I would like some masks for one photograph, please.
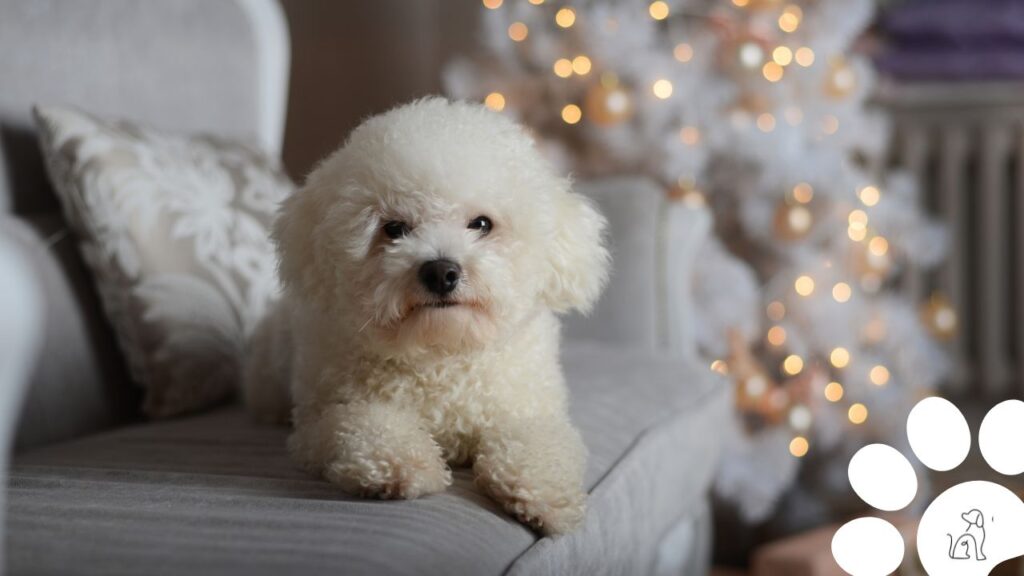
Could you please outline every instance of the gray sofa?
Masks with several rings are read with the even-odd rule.
[[[15,452],[10,463],[0,462],[7,479],[4,565],[11,574],[263,574],[300,573],[381,574],[701,574],[707,570],[710,532],[707,492],[719,452],[719,428],[729,409],[728,386],[692,359],[692,339],[686,329],[689,266],[709,223],[706,213],[666,202],[659,189],[634,178],[582,185],[609,216],[616,266],[608,291],[592,318],[568,318],[564,362],[571,391],[571,412],[591,453],[586,477],[590,506],[583,528],[567,536],[543,539],[508,517],[475,489],[464,471],[446,493],[408,502],[357,501],[295,468],[284,451],[286,429],[254,425],[236,405],[168,421],[145,422],[137,412],[139,394],[129,379],[89,277],[47,182],[31,125],[30,108],[34,102],[70,103],[106,116],[124,117],[179,131],[204,131],[255,139],[271,152],[280,152],[288,61],[287,31],[279,8],[268,0],[141,2],[134,0],[0,0],[0,77],[19,79],[0,88],[0,318],[0,414],[5,414],[0,439]]]

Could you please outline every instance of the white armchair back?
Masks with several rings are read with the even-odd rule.
[[[613,259],[610,281],[598,304],[589,316],[573,315],[566,319],[565,335],[568,340],[592,340],[628,347],[646,348],[688,358],[696,358],[696,348],[692,318],[692,279],[694,263],[700,248],[710,232],[711,218],[707,210],[668,199],[663,189],[651,180],[640,177],[616,177],[578,183],[575,189],[596,201],[609,223],[608,237]]]

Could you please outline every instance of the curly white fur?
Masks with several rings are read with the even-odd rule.
[[[352,494],[386,498],[411,498],[444,490],[451,481],[450,465],[472,465],[479,486],[524,523],[550,534],[575,528],[583,518],[585,448],[568,418],[566,391],[559,361],[559,324],[554,312],[591,308],[606,281],[609,257],[603,245],[604,218],[546,163],[524,130],[503,116],[476,105],[430,97],[367,120],[353,132],[346,144],[314,170],[303,189],[284,203],[274,231],[286,295],[256,334],[247,371],[247,404],[262,420],[286,418],[287,397],[278,382],[290,381],[294,429],[288,447],[300,463]],[[416,272],[424,262],[442,257],[458,262],[464,274],[452,296],[457,305],[440,309],[428,305],[438,299],[420,285]],[[389,220],[408,223],[408,235],[392,240],[381,229]],[[466,225],[481,214],[493,220],[493,230],[485,235]]]

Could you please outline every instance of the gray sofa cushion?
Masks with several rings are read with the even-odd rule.
[[[657,539],[678,519],[699,508],[718,454],[718,435],[710,433],[728,412],[727,388],[707,370],[640,353],[576,345],[564,353],[572,395],[572,414],[591,452],[586,479],[591,494],[589,515],[580,531],[562,538],[540,538],[508,517],[476,491],[466,470],[457,472],[454,486],[444,493],[409,502],[364,501],[345,497],[330,485],[296,470],[284,451],[285,429],[254,426],[237,407],[178,421],[137,426],[28,452],[16,459],[11,479],[8,542],[11,573],[60,574],[270,574],[285,573],[412,574],[589,573],[599,566],[603,573],[633,574],[650,568]]]

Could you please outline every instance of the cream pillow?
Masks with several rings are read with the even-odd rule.
[[[84,257],[91,270],[108,317],[114,328],[135,382],[145,389],[144,411],[150,416],[164,417],[201,409],[222,401],[237,389],[245,340],[277,294],[274,249],[267,233],[279,202],[294,189],[276,161],[246,144],[205,136],[176,136],[126,122],[103,120],[77,110],[40,106],[34,111],[49,174]]]

